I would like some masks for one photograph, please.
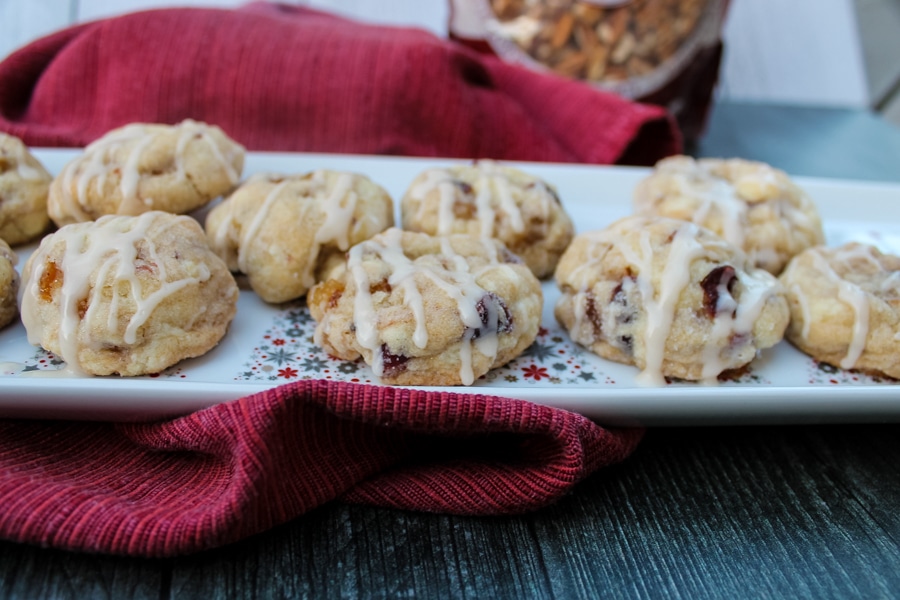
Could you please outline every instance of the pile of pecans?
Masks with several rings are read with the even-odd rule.
[[[648,75],[672,57],[695,32],[710,4],[716,4],[716,0],[643,0],[594,2],[567,0],[490,0],[490,8],[495,20],[491,29],[495,35],[513,44],[535,61],[564,76],[601,83],[614,83]]]

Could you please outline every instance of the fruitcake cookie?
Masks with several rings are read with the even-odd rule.
[[[806,250],[791,261],[780,278],[787,291],[791,312],[791,322],[786,334],[787,339],[801,350],[819,361],[843,368],[883,374],[900,379],[900,257],[882,253],[875,247],[854,242],[835,248],[818,247]]]
[[[183,359],[205,354],[221,340],[235,314],[239,288],[225,265],[208,247],[203,230],[193,218],[153,210],[138,216],[105,216],[93,222],[68,225],[45,237],[38,248],[26,262],[23,273],[21,313],[30,343],[39,344],[64,360],[70,372],[97,375],[117,374],[127,376],[157,373]]]
[[[47,197],[52,177],[38,160],[33,156],[19,139],[0,132],[0,238],[13,246],[27,242],[37,237],[46,230],[49,224],[49,217],[47,211]]]
[[[777,275],[792,257],[807,248],[825,243],[821,220],[813,201],[785,173],[766,164],[742,159],[696,159],[686,156],[677,156],[664,159],[658,163],[651,174],[635,187],[633,202],[636,214],[663,216],[690,221],[712,230],[746,252],[752,264]]]
[[[394,225],[393,201],[385,190],[363,175],[329,170],[318,170],[302,175],[260,174],[252,177],[209,213],[206,220],[206,231],[211,246],[226,262],[232,271],[247,274],[251,288],[264,300],[274,304],[304,296],[327,270],[333,258],[338,257],[354,245]]]
[[[660,217],[631,216],[614,223],[604,230],[578,235],[561,260],[555,275],[562,294],[555,308],[556,317],[574,340],[604,358],[636,366],[642,371],[637,381],[647,384],[663,384],[666,377],[714,382],[723,372],[738,369],[750,363],[761,349],[771,347],[781,340],[789,318],[787,302],[777,279],[766,271],[749,266],[744,253],[706,229],[689,222]]]
[[[411,184],[401,202],[401,216],[404,229],[436,235],[462,233],[499,239],[514,253],[520,256],[539,279],[551,275],[559,259],[574,235],[574,228],[554,189],[540,179],[514,168],[500,165],[488,160],[481,160],[472,165],[430,169],[420,174]]]
[[[17,262],[17,256],[4,241],[0,238],[0,328],[4,327],[13,321],[18,313],[17,304],[17,296],[19,285],[19,275],[15,269]]]
[[[153,210],[182,214],[204,206],[213,199],[230,191],[240,178],[244,160],[245,149],[217,127],[189,120],[176,125],[148,124],[131,124],[112,131],[87,146],[82,154],[65,166],[50,187],[48,210],[51,218],[57,225],[94,220],[107,214],[136,215]]]
[[[350,361],[362,356],[383,383],[405,385],[470,385],[481,375],[514,359],[533,343],[539,328],[543,303],[540,282],[523,263],[496,240],[461,234],[437,237],[392,228],[350,249],[346,263],[334,271],[331,278],[313,287],[308,298],[310,310],[317,323],[314,340],[330,354]]]

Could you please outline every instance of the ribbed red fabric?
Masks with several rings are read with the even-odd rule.
[[[173,123],[189,117],[218,125],[249,149],[504,159],[563,162],[648,164],[680,150],[680,135],[671,117],[660,107],[632,103],[583,84],[513,66],[418,29],[372,26],[293,6],[255,3],[238,10],[170,9],[136,13],[67,29],[40,40],[12,54],[0,66],[0,130],[20,137],[30,146],[82,146],[118,126],[137,121]]]
[[[545,506],[571,491],[575,484],[597,469],[623,460],[640,441],[642,429],[605,429],[583,416],[526,402],[473,394],[454,394],[321,381],[301,381],[159,424],[124,424],[0,420],[0,538],[72,550],[152,557],[182,555],[230,543],[288,521],[332,499],[406,509],[472,515],[517,514]]]

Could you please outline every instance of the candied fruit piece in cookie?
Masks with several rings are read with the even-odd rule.
[[[49,188],[53,178],[40,162],[32,155],[20,139],[0,132],[0,238],[9,244],[15,246],[35,239],[47,229],[50,221],[47,210],[47,200]]]
[[[634,191],[633,204],[637,214],[662,216],[690,221],[710,229],[747,253],[751,263],[777,276],[792,257],[805,249],[824,242],[822,223],[816,207],[808,195],[783,172],[764,163],[740,159],[694,159],[686,155],[662,159],[648,177],[639,182]]]
[[[30,342],[58,355],[72,374],[132,376],[157,373],[187,358],[203,355],[218,344],[236,313],[238,286],[223,261],[209,249],[203,230],[193,218],[153,210],[138,216],[104,216],[96,221],[67,225],[45,237],[36,251],[27,260],[23,269],[21,315]]]
[[[214,199],[229,192],[240,181],[246,150],[216,126],[190,120],[186,120],[176,125],[134,123],[111,131],[87,146],[83,153],[67,164],[53,181],[49,191],[48,208],[51,219],[58,225],[94,220],[104,215],[137,215],[154,210],[183,214],[201,208]]]
[[[403,385],[470,385],[479,377],[519,356],[537,337],[544,302],[539,281],[527,267],[507,252],[500,241],[463,234],[432,236],[392,228],[350,248],[346,261],[332,272],[331,278],[314,286],[307,299],[312,314],[317,323],[314,340],[331,355],[350,361],[362,356],[383,383]]]
[[[572,339],[605,358],[639,367],[638,382],[662,385],[666,377],[714,382],[721,374],[744,367],[752,361],[759,351],[781,341],[790,316],[783,290],[774,275],[749,265],[744,253],[710,231],[689,222],[661,217],[632,216],[615,222],[606,229],[578,235],[560,261],[555,277],[562,292],[554,313]]]
[[[499,239],[511,251],[520,256],[539,279],[551,275],[560,257],[574,235],[574,227],[554,188],[542,180],[513,167],[504,166],[488,160],[481,160],[472,165],[429,169],[418,175],[400,201],[403,229],[437,235],[462,233]]]
[[[12,322],[18,313],[17,300],[20,279],[15,267],[17,263],[17,257],[6,242],[0,239],[0,329]]]
[[[785,337],[795,346],[819,361],[846,369],[855,369],[900,379],[900,257],[882,252],[872,245],[851,242],[835,248],[820,246],[806,250],[791,261],[780,278],[787,292],[791,313],[791,321]]]
[[[321,280],[352,245],[365,240],[393,225],[394,213],[393,200],[383,188],[364,175],[323,169],[300,175],[258,174],[249,179],[209,213],[205,225],[210,245],[226,262],[232,271],[246,274],[252,289],[266,302],[278,303],[304,296],[317,281]]]

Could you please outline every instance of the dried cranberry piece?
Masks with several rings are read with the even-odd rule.
[[[587,292],[586,297],[586,304],[585,313],[594,328],[595,336],[599,337],[602,332],[602,319],[597,309],[595,297],[593,292]]]
[[[728,293],[731,294],[736,278],[735,269],[728,265],[724,265],[715,268],[706,275],[700,284],[704,291],[703,307],[709,317],[714,318],[717,313],[717,309],[720,295],[719,293],[720,287],[724,284]]]
[[[383,377],[390,377],[395,376],[405,371],[410,357],[402,355],[398,355],[391,352],[386,344],[382,344],[381,349],[383,369]]]
[[[556,204],[561,205],[561,201],[556,190],[552,187],[547,185],[543,185],[544,189],[552,196],[556,203]]]
[[[507,248],[503,247],[500,253],[500,257],[503,263],[508,264],[524,264],[523,260],[516,254],[511,251]]]
[[[732,333],[729,339],[729,345],[734,348],[738,348],[747,345],[751,340],[751,335],[748,333]]]
[[[479,315],[482,325],[487,328],[490,318],[490,311],[489,302],[493,304],[498,311],[498,316],[496,329],[497,333],[509,333],[513,327],[513,317],[508,307],[502,299],[492,292],[488,292],[485,296],[480,299],[476,304],[476,309]],[[472,339],[477,339],[482,333],[482,328],[473,330]]]
[[[459,194],[456,199],[453,205],[454,216],[459,219],[466,220],[471,220],[475,218],[477,214],[477,207],[475,204],[474,188],[468,183],[462,180],[452,180],[453,185],[459,190]]]
[[[620,308],[615,311],[617,324],[627,324],[632,322],[636,315],[635,308],[629,305],[627,293],[624,288],[625,281],[629,280],[634,283],[634,277],[628,275],[615,287],[611,295],[610,303]]]
[[[472,195],[474,190],[472,186],[468,183],[462,180],[454,180],[453,183],[464,195]]]
[[[554,199],[557,204],[561,204],[561,201],[556,190],[551,186],[547,185],[542,182],[529,182],[525,187],[525,189],[532,189],[538,187],[542,189]]]
[[[380,292],[390,294],[392,291],[392,287],[388,280],[384,279],[376,283],[370,283],[369,290],[370,294],[374,294]]]

